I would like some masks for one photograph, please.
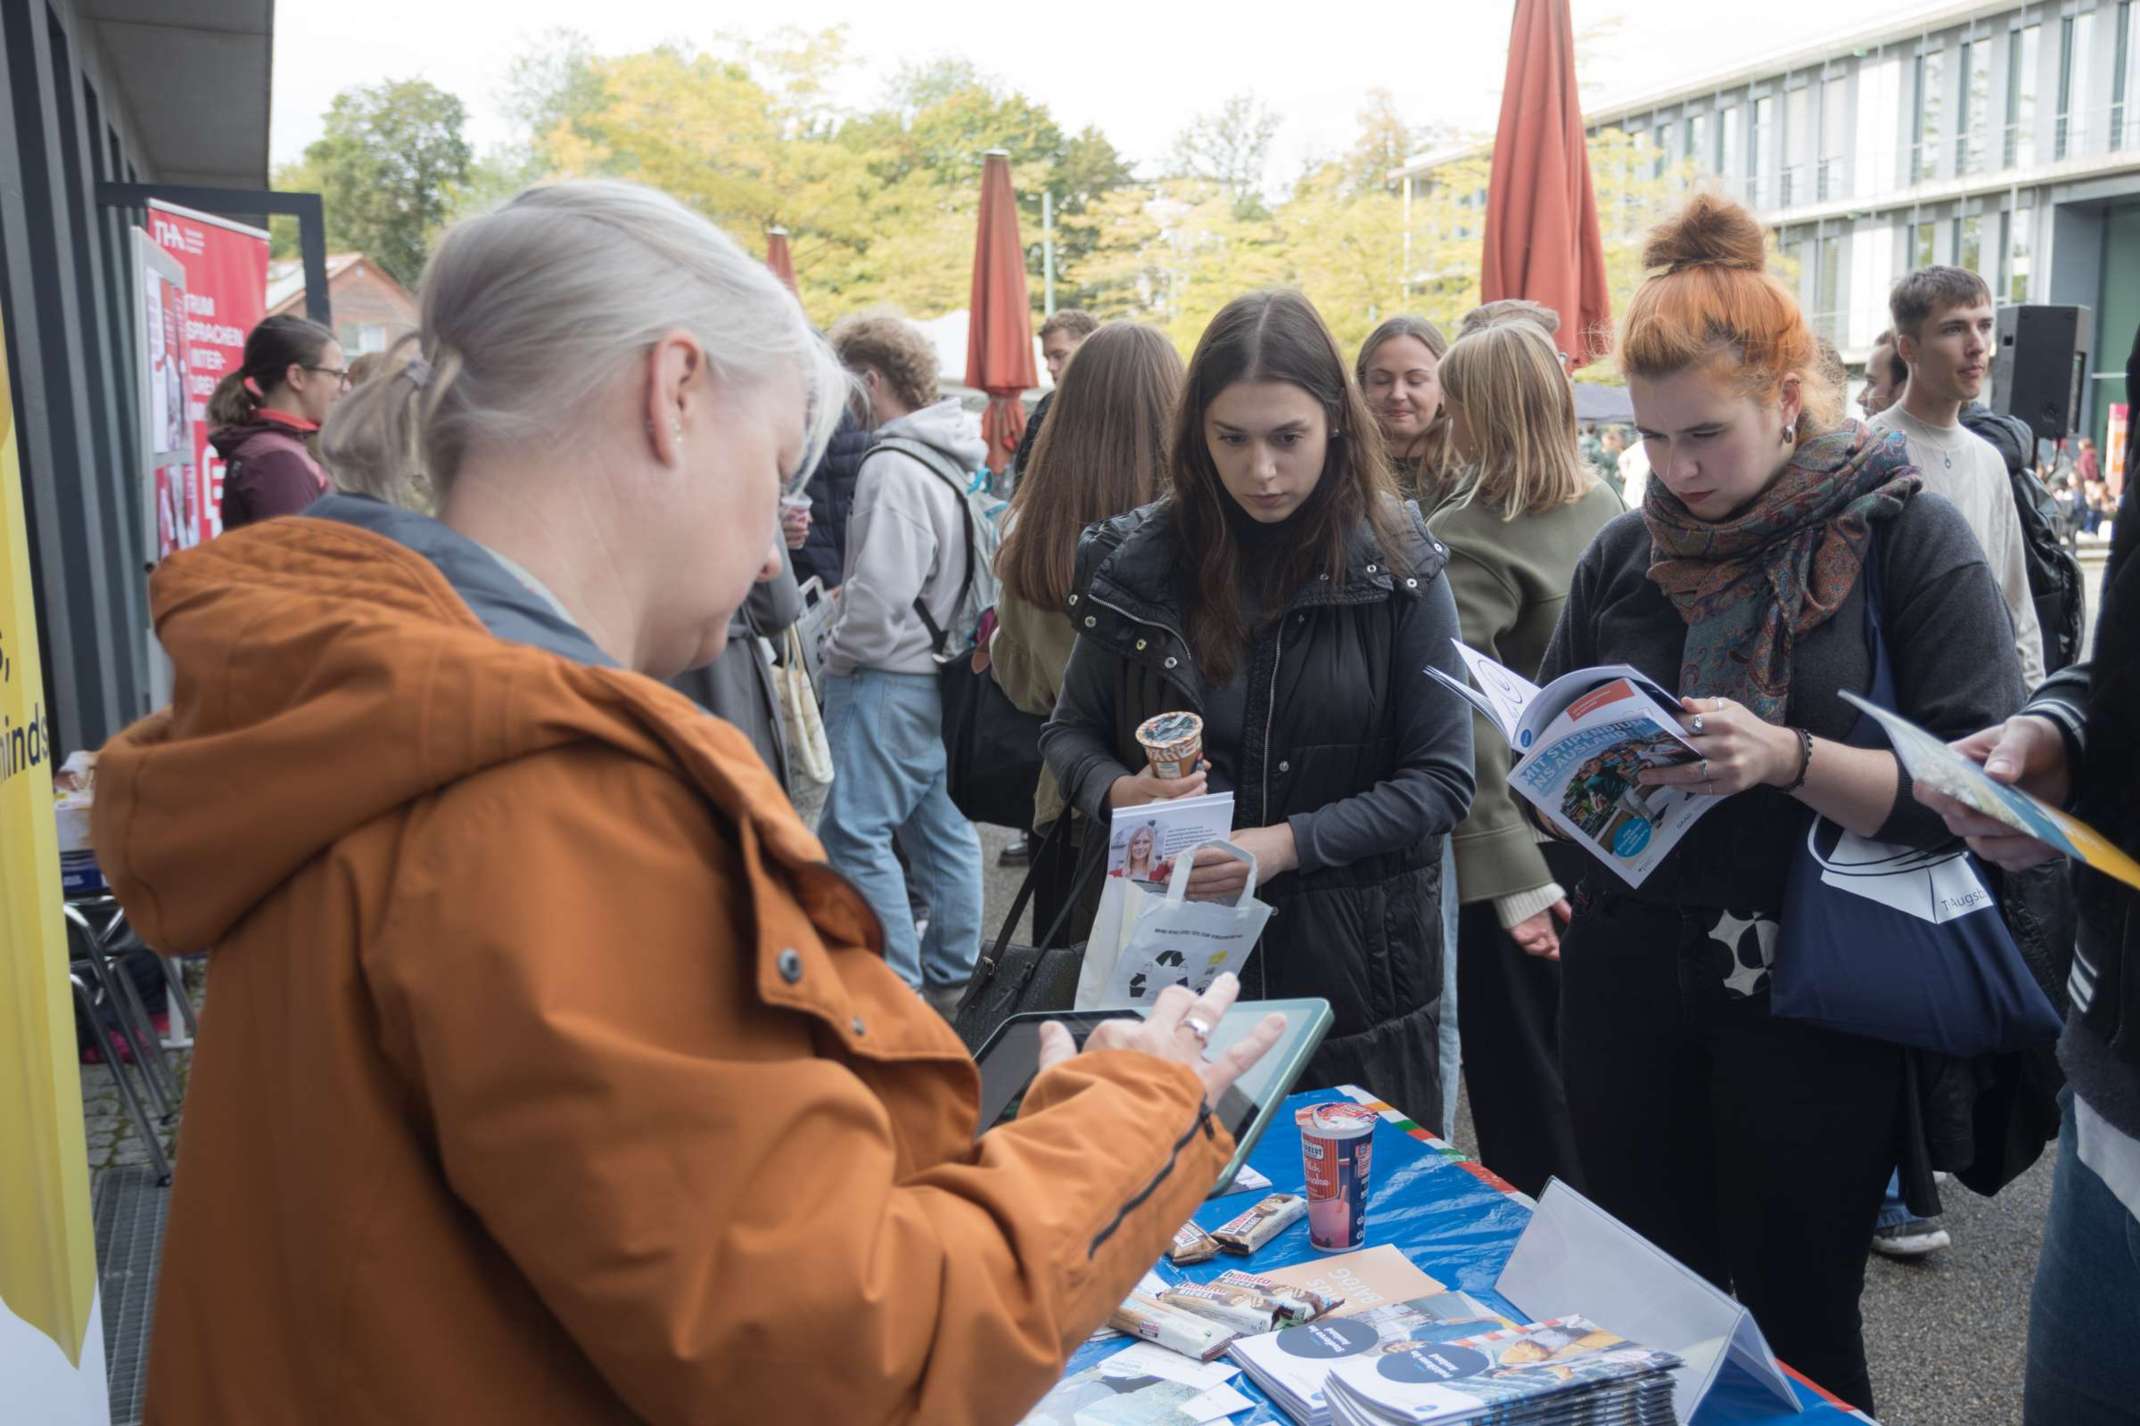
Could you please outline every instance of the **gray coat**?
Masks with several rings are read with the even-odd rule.
[[[773,667],[757,640],[776,639],[797,621],[803,607],[791,559],[785,558],[776,578],[754,586],[746,601],[729,621],[726,648],[712,663],[671,678],[670,685],[745,733],[784,787],[788,785],[788,757]]]

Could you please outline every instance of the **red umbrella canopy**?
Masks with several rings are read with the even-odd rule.
[[[1008,154],[994,150],[985,157],[970,302],[966,384],[987,392],[990,400],[981,425],[991,471],[1000,473],[1017,449],[1027,414],[1018,396],[1038,383],[1034,360],[1025,256],[1020,238]]]
[[[798,290],[787,230],[780,227],[768,229],[766,264],[793,293]]]
[[[1482,301],[1524,298],[1552,307],[1563,319],[1557,341],[1575,367],[1604,354],[1609,345],[1610,310],[1601,237],[1577,86],[1569,0],[1516,0],[1502,106],[1493,154],[1485,224]]]

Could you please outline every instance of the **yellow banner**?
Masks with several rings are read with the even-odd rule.
[[[93,1376],[100,1397],[103,1362],[82,1360],[97,1288],[83,1113],[63,925],[52,780],[50,720],[42,686],[21,484],[4,345],[0,345],[0,1399],[50,1401],[50,1350],[31,1333],[42,1334],[80,1377]]]

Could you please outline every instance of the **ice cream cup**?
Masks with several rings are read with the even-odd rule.
[[[1330,1252],[1352,1251],[1364,1244],[1373,1129],[1379,1115],[1358,1103],[1337,1102],[1305,1106],[1295,1113],[1300,1133],[1308,1201],[1309,1238],[1315,1250]]]
[[[1196,713],[1177,711],[1154,716],[1140,725],[1135,735],[1145,751],[1155,776],[1170,780],[1191,776],[1201,758],[1203,721]]]

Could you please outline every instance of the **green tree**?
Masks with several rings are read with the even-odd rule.
[[[422,79],[410,79],[348,89],[336,95],[328,110],[322,137],[306,148],[304,160],[324,198],[330,246],[363,252],[403,283],[413,285],[419,278],[431,241],[446,217],[454,190],[469,179],[472,153],[462,134],[466,116],[462,101]]]
[[[1218,109],[1199,115],[1177,136],[1171,156],[1172,176],[1207,181],[1225,190],[1244,219],[1265,212],[1263,191],[1271,143],[1281,123],[1277,115],[1253,94],[1243,93],[1228,98]]]

